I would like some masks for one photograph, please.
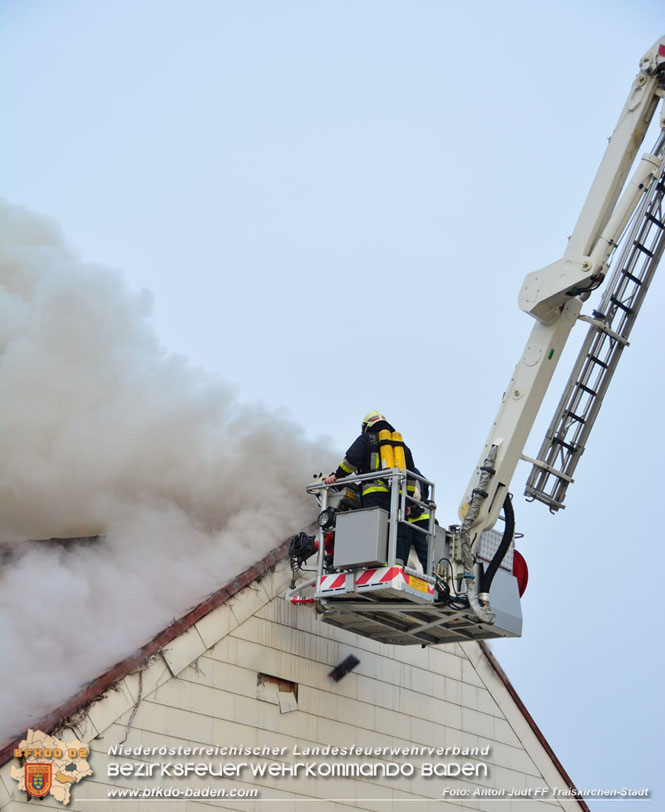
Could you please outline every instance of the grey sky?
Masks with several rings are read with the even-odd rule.
[[[81,256],[121,270],[132,287],[153,291],[155,328],[165,346],[236,385],[240,398],[286,409],[314,437],[328,433],[343,453],[366,410],[380,408],[403,433],[420,468],[439,485],[439,520],[450,524],[531,325],[515,303],[524,274],[560,257],[643,54],[665,30],[659,2],[520,3],[380,2],[296,2],[3,0],[0,51],[3,195],[10,201],[54,217]],[[556,517],[520,498],[527,469],[519,469],[513,485],[520,544],[531,570],[522,640],[497,642],[493,649],[569,773],[579,786],[648,786],[662,794],[658,721],[663,721],[662,613],[655,576],[664,566],[660,501],[663,393],[661,308],[665,283],[662,270],[650,293],[569,494],[568,508]],[[565,361],[527,451],[534,455],[568,372]]]

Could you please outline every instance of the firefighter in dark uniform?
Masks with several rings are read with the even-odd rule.
[[[428,552],[428,547],[427,536],[417,529],[412,529],[409,535],[410,543],[414,548],[423,570],[427,574]],[[407,519],[412,528],[419,528],[425,531],[429,530],[430,512],[428,508],[422,508],[418,505],[412,505],[409,515]],[[421,481],[419,485],[421,492],[419,496],[419,501],[423,502],[427,502],[429,497],[429,486]],[[416,469],[414,473],[423,476],[421,472]]]
[[[381,470],[381,463],[379,433],[385,429],[392,433],[396,430],[379,411],[372,411],[365,416],[361,425],[361,433],[346,452],[345,456],[335,472],[324,480],[326,484],[332,484],[338,479],[357,473],[362,474]],[[361,499],[362,507],[379,507],[390,512],[390,485],[388,481],[378,478],[362,482]],[[406,563],[412,541],[412,535],[421,535],[416,532],[412,533],[403,525],[399,525],[398,532],[396,558]],[[410,449],[404,444],[404,451],[407,471],[416,471]],[[416,480],[407,478],[407,493],[413,497],[416,487]]]

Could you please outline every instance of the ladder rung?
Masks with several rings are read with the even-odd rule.
[[[611,296],[610,301],[625,312],[631,314],[634,312],[633,309],[619,301],[615,296]]]
[[[624,269],[622,272],[623,276],[629,279],[635,283],[640,286],[643,284],[643,281],[636,277],[632,274],[626,270]]]
[[[633,242],[634,246],[639,250],[646,254],[649,258],[653,258],[654,254],[642,244],[636,241]]]
[[[587,358],[593,362],[597,364],[603,368],[606,369],[608,368],[608,364],[603,361],[599,358],[590,354],[587,354]]]
[[[555,512],[561,509],[566,509],[562,502],[558,501],[551,496],[531,486],[527,485],[524,494],[527,499],[535,499],[549,507],[551,512]]]
[[[569,410],[565,410],[564,414],[568,417],[582,424],[586,424],[586,420]]]
[[[655,224],[659,229],[665,229],[665,224],[660,220],[650,213],[646,213],[646,219]]]
[[[580,389],[594,397],[597,396],[598,393],[585,385],[579,382],[575,383]]]
[[[577,447],[572,444],[566,442],[558,437],[554,437],[552,441],[555,444],[561,445],[567,449],[572,453],[576,453],[578,451],[578,447]]]

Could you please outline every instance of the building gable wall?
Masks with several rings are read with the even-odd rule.
[[[93,799],[107,798],[109,789],[124,787],[143,791],[152,787],[258,789],[263,801],[199,800],[164,805],[173,812],[179,809],[303,810],[307,798],[340,800],[316,804],[316,810],[368,809],[380,810],[419,809],[508,809],[510,804],[482,798],[473,803],[440,802],[444,787],[473,791],[480,787],[528,790],[546,786],[567,789],[566,781],[478,643],[432,648],[386,646],[323,624],[309,607],[294,607],[282,599],[290,573],[284,561],[191,626],[150,661],[68,722],[61,737],[66,739],[69,731],[91,745],[94,775],[73,788],[70,810],[99,810]],[[249,766],[236,778],[108,778],[109,763],[218,762],[265,764],[323,763],[334,765],[385,762],[413,764],[417,775],[392,777],[251,776]],[[490,747],[489,755],[469,758],[460,755],[302,756],[306,748],[327,745],[341,748]],[[109,749],[122,743],[122,747],[268,747],[286,751],[274,756],[109,756]],[[488,775],[468,778],[419,777],[421,763],[487,763]],[[25,797],[9,774],[11,762],[0,771],[0,809],[11,811],[25,808]],[[297,692],[281,704],[276,683],[259,684],[259,673],[295,684]],[[359,659],[357,667],[336,684],[327,674],[351,653]],[[532,799],[528,809],[581,809],[576,801],[562,799],[558,806]],[[122,811],[160,808],[154,802],[122,801]],[[41,804],[62,808],[48,796]],[[268,804],[266,799],[280,799],[280,804]],[[287,710],[296,701],[297,710]]]

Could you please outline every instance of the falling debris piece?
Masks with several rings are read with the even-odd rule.
[[[359,659],[353,655],[349,655],[344,661],[337,666],[329,673],[329,677],[338,682],[360,663]]]

